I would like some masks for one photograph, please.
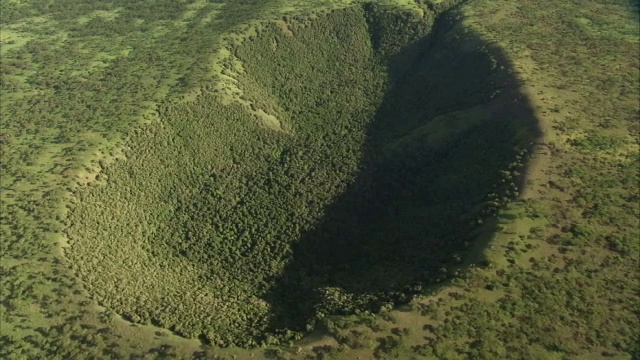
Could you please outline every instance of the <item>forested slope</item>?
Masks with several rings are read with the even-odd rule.
[[[134,321],[155,323],[188,337],[198,337],[219,345],[251,345],[299,336],[296,332],[313,329],[316,320],[326,315],[378,310],[381,306],[409,300],[414,287],[442,280],[439,268],[447,266],[453,253],[463,253],[474,223],[494,210],[483,208],[491,196],[508,198],[514,189],[498,189],[499,170],[517,171],[522,165],[522,154],[533,137],[533,122],[523,101],[519,109],[505,107],[495,94],[502,89],[511,98],[515,89],[507,74],[495,70],[497,61],[485,48],[458,54],[459,48],[478,40],[469,37],[455,42],[438,38],[454,26],[453,18],[441,19],[430,37],[432,19],[369,5],[328,12],[311,21],[269,24],[229,51],[241,97],[255,114],[239,105],[222,105],[214,93],[201,95],[194,102],[169,104],[159,110],[159,121],[137,131],[126,161],[106,168],[100,175],[109,179],[106,185],[81,191],[70,218],[68,257],[99,302]],[[452,116],[468,118],[448,125]],[[279,124],[265,123],[264,113]],[[421,49],[404,49],[416,41]]]

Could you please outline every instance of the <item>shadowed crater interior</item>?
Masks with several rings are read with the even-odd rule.
[[[159,111],[159,120],[131,134],[127,160],[105,165],[101,176],[109,180],[80,190],[70,219],[68,259],[97,301],[134,322],[150,323],[214,344],[250,346],[300,336],[325,315],[353,313],[407,301],[425,286],[446,280],[452,266],[467,256],[466,250],[477,235],[478,224],[516,195],[527,148],[538,133],[531,109],[520,93],[509,62],[500,51],[468,30],[454,12],[411,11],[366,4],[310,17],[286,18],[265,25],[241,44],[228,49],[221,82],[210,86],[194,102],[165,104]]]

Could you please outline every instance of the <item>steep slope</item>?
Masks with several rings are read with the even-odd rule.
[[[105,166],[101,175],[107,183],[79,190],[68,228],[70,247],[65,254],[95,300],[134,322],[150,323],[222,346],[273,343],[299,337],[325,315],[370,311],[408,300],[422,286],[445,280],[451,264],[461,260],[478,224],[517,193],[518,172],[524,164],[524,151],[536,133],[534,120],[507,68],[509,63],[458,24],[452,13],[436,19],[434,13],[405,11],[368,4],[331,11],[314,18],[289,19],[268,24],[240,44],[229,47],[224,74],[234,82],[237,99],[230,102],[227,90],[214,88],[190,102],[167,103],[158,111],[159,121],[140,128],[130,137],[126,160]]]

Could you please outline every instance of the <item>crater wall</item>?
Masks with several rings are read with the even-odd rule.
[[[133,322],[150,323],[221,346],[252,346],[300,337],[326,315],[349,314],[404,302],[428,286],[445,280],[477,234],[478,224],[517,194],[519,172],[525,162],[524,152],[538,131],[526,100],[521,96],[507,60],[495,49],[467,30],[454,13],[412,12],[369,4],[333,11],[311,19],[286,19],[268,24],[241,44],[229,47],[225,68],[239,101],[228,101],[229,90],[213,87],[190,102],[166,103],[159,111],[160,123],[147,124],[131,135],[127,159],[104,167],[107,183],[79,189],[70,219],[68,260],[95,300]]]

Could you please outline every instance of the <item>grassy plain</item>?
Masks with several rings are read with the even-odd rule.
[[[429,102],[443,107],[448,95],[456,105],[469,95],[492,95],[483,88],[483,77],[471,74],[447,91],[423,90],[409,79],[407,89],[378,90],[392,83],[378,61],[368,66],[347,58],[323,65],[302,59],[298,64],[316,65],[295,75],[288,85],[286,65],[280,75],[273,62],[252,58],[257,52],[239,40],[250,38],[255,47],[266,40],[258,34],[274,34],[274,26],[260,21],[279,19],[279,47],[305,45],[300,39],[288,42],[289,30],[297,37],[326,20],[329,9],[344,8],[351,2],[2,2],[2,321],[0,321],[3,358],[618,358],[638,357],[638,10],[628,3],[591,0],[582,3],[548,1],[470,1],[460,9],[465,19],[442,35],[444,54],[471,50],[479,59],[499,58],[497,65],[521,82],[523,99],[529,104],[545,135],[537,141],[519,198],[475,231],[469,250],[456,255],[457,264],[446,269],[448,281],[395,310],[385,305],[380,315],[359,307],[358,315],[330,315],[344,310],[345,299],[359,292],[344,279],[344,271],[331,273],[333,279],[310,279],[309,290],[322,285],[328,314],[316,323],[317,333],[288,347],[268,346],[267,349],[221,349],[201,343],[239,341],[172,330],[197,339],[185,339],[153,325],[136,311],[128,315],[133,324],[113,313],[120,305],[112,300],[115,292],[124,302],[137,301],[129,289],[144,289],[160,278],[160,293],[167,298],[153,298],[156,325],[171,325],[157,318],[181,314],[180,299],[205,299],[213,280],[224,283],[236,274],[219,281],[195,264],[202,264],[210,259],[181,260],[187,250],[162,237],[174,229],[208,232],[190,227],[204,222],[177,219],[162,196],[169,192],[179,199],[196,198],[194,211],[182,213],[200,220],[221,202],[204,194],[180,194],[218,184],[226,187],[212,193],[237,206],[238,198],[225,199],[239,188],[229,180],[242,173],[249,188],[254,180],[282,183],[275,169],[295,159],[282,149],[304,149],[309,141],[293,117],[314,107],[304,101],[327,101],[314,95],[329,89],[325,82],[299,89],[329,73],[332,64],[352,81],[338,86],[366,85],[359,89],[362,99],[329,97],[336,105],[315,105],[319,110],[339,108],[341,103],[361,104],[361,122],[345,121],[344,129],[322,129],[322,118],[336,115],[316,114],[316,125],[309,119],[299,123],[327,135],[322,139],[331,148],[312,155],[342,165],[317,169],[322,180],[296,190],[309,195],[308,188],[321,194],[313,207],[353,213],[348,184],[359,183],[357,166],[367,154],[414,154],[411,143],[428,147],[474,130],[481,137],[475,122],[485,123],[496,110],[488,105],[469,104],[465,110],[429,109]],[[290,293],[301,271],[321,272],[324,263],[291,262],[289,280],[264,299]],[[434,174],[459,174],[434,178],[431,185],[452,195],[456,190],[445,186],[472,169],[434,165]],[[287,193],[266,194],[265,223],[285,214],[277,211],[308,204],[280,203]],[[385,94],[415,102],[404,108],[378,108],[368,103]],[[411,1],[397,3],[416,15],[448,5],[442,2],[425,2],[425,7]],[[115,269],[116,273],[94,270],[131,259],[152,265]],[[265,286],[229,289],[229,305]],[[118,225],[86,226],[86,218],[111,216]],[[299,255],[318,250],[314,233],[303,243]],[[404,116],[403,126],[389,127],[387,112]],[[329,206],[329,196],[346,192],[345,200]],[[389,31],[389,55],[400,37]],[[413,192],[395,208],[410,209]],[[198,188],[191,185],[219,172],[222,180],[205,180]],[[296,146],[284,146],[294,136],[308,141]],[[433,80],[438,74],[421,72],[437,85],[452,79]],[[274,275],[286,262],[266,265]],[[151,239],[127,245],[128,253],[120,245],[125,240]],[[147,229],[140,224],[159,223],[166,228]],[[151,208],[161,221],[145,219]],[[274,301],[288,311],[297,304]],[[363,133],[363,125],[368,119],[378,119]],[[409,176],[417,185],[428,175]],[[247,256],[227,255],[231,264]],[[297,326],[281,316],[275,323]],[[432,122],[412,124],[411,119],[433,119]],[[382,259],[383,264],[399,264],[395,258]],[[260,118],[277,131],[261,128]],[[291,28],[303,23],[298,36]],[[310,214],[308,223],[324,216]],[[416,274],[411,265],[402,274]],[[156,259],[177,259],[174,264]]]

